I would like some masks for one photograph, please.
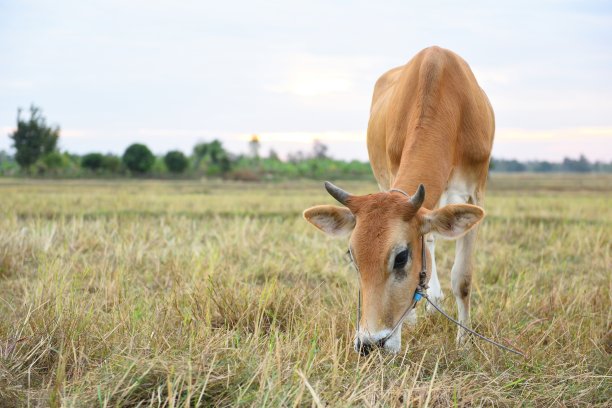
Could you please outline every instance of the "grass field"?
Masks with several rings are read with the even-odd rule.
[[[377,351],[365,359],[352,351],[358,278],[345,256],[347,241],[329,239],[300,218],[302,210],[314,204],[334,203],[319,183],[243,184],[217,182],[93,181],[41,181],[0,179],[0,406],[252,406],[412,406],[492,405],[563,406],[610,405],[612,398],[612,316],[611,312],[612,176],[513,176],[493,174],[485,203],[488,214],[480,229],[472,298],[472,318],[475,329],[527,352],[527,358],[516,357],[479,341],[458,349],[454,342],[456,328],[439,315],[426,315],[421,304],[417,326],[404,328],[402,352],[394,357]],[[437,247],[438,268],[446,297],[443,307],[455,314],[449,274],[455,246],[446,241]],[[375,183],[346,182],[339,185],[355,193],[375,192]]]

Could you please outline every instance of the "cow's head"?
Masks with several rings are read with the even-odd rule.
[[[399,351],[401,344],[401,326],[382,345],[380,341],[390,334],[411,303],[418,284],[421,267],[422,235],[432,233],[452,239],[462,236],[483,218],[485,212],[479,207],[467,204],[450,205],[431,211],[421,206],[425,197],[425,189],[421,184],[412,198],[398,192],[385,192],[360,196],[352,195],[326,181],[325,187],[330,194],[345,207],[322,205],[306,209],[303,214],[306,220],[324,232],[332,236],[341,237],[350,235],[349,246],[350,255],[359,273],[362,302],[361,318],[355,340],[355,349],[366,354],[375,344],[393,352]]]

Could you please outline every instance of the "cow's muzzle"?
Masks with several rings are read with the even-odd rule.
[[[372,351],[376,348],[384,348],[385,344],[385,340],[383,339],[374,342],[367,340],[361,340],[358,336],[355,341],[355,351],[359,352],[363,356],[367,356]]]

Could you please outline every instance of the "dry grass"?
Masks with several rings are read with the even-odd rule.
[[[395,357],[376,352],[364,359],[352,351],[357,278],[344,257],[346,242],[328,239],[301,220],[301,211],[310,205],[331,202],[318,182],[264,185],[182,182],[46,182],[0,179],[0,406],[150,406],[247,405],[416,406],[483,405],[578,406],[611,404],[611,305],[612,177],[494,176],[486,204],[489,215],[481,228],[473,300],[473,321],[477,330],[527,351],[528,359],[517,358],[480,341],[461,349],[454,346],[455,327],[440,316],[425,316],[421,305],[419,323],[413,328],[404,328],[404,350]],[[448,278],[454,248],[447,242],[439,246],[438,261],[446,294],[445,308],[455,313]],[[357,192],[374,191],[374,184],[346,183],[342,186]]]

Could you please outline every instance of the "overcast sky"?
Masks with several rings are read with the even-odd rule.
[[[158,154],[174,148],[189,152],[196,141],[220,138],[232,152],[246,151],[250,134],[260,134],[264,155],[271,146],[281,153],[309,149],[315,137],[328,144],[333,157],[366,159],[365,135],[372,89],[377,77],[390,68],[403,64],[422,48],[435,44],[455,51],[468,61],[494,106],[497,127],[494,156],[506,158],[558,160],[583,153],[591,159],[612,160],[612,3],[608,1],[350,1],[161,1],[157,0],[49,1],[0,1],[0,149],[10,149],[8,134],[15,126],[17,107],[41,106],[49,122],[61,125],[61,148],[78,153],[97,151],[121,153],[131,142],[144,142]]]

